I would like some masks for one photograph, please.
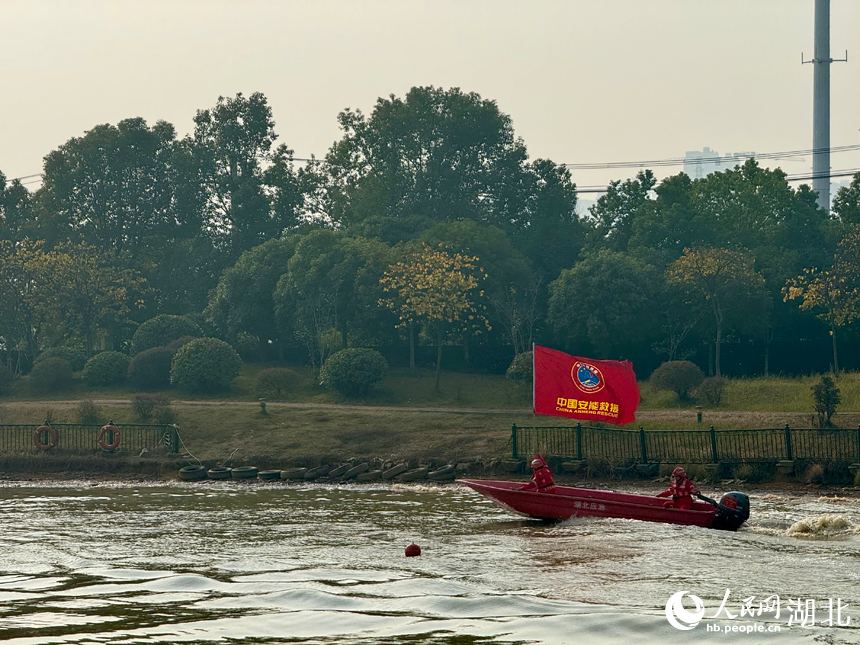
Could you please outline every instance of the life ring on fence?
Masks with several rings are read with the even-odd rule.
[[[34,444],[41,450],[49,450],[55,447],[58,443],[58,434],[57,430],[49,425],[43,425],[36,429],[33,436]],[[49,443],[42,443],[42,436],[44,432],[47,432],[49,436]]]
[[[104,450],[109,451],[117,449],[120,446],[121,434],[118,428],[110,423],[106,425],[102,426],[98,434],[97,441],[98,445]],[[108,432],[112,432],[113,438],[113,442],[109,444],[106,440],[106,436]]]

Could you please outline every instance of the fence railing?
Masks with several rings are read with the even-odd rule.
[[[47,427],[42,424],[21,424],[11,425],[0,425],[0,454],[15,454],[45,452],[54,454],[103,452],[104,448],[99,445],[99,435],[102,425],[70,424],[49,424],[56,433],[56,441],[54,442],[49,431],[39,429]],[[112,452],[138,455],[145,449],[149,451],[161,450],[166,452],[175,453],[179,451],[179,435],[175,425],[123,424],[113,424],[120,432],[119,444]],[[113,434],[109,433],[102,439],[111,445],[115,440]]]
[[[706,430],[688,430],[676,431],[591,427],[578,424],[574,426],[511,426],[512,457],[516,459],[536,453],[557,457],[576,459],[604,459],[620,462],[658,463],[662,462],[709,463],[807,459],[860,461],[860,429],[801,429],[788,427],[773,429],[718,430],[712,426]]]

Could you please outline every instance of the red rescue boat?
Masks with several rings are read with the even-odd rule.
[[[609,517],[698,526],[726,530],[737,530],[749,517],[749,499],[747,495],[737,492],[726,493],[719,502],[700,496],[704,501],[694,501],[691,509],[665,508],[664,503],[665,499],[646,495],[597,490],[557,485],[549,492],[540,492],[533,490],[522,490],[523,482],[459,479],[457,482],[467,486],[487,497],[502,507],[522,515],[545,520],[563,520],[574,517]]]

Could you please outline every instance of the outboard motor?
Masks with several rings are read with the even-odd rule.
[[[745,494],[740,492],[732,491],[723,495],[718,504],[716,516],[712,525],[713,528],[724,530],[737,530],[749,518],[750,512],[750,506],[749,497]]]

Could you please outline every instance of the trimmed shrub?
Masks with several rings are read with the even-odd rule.
[[[674,391],[680,399],[684,400],[688,399],[690,393],[702,383],[705,377],[701,369],[690,361],[668,361],[659,366],[651,375],[650,381],[654,388]]]
[[[506,372],[506,377],[511,380],[523,385],[531,385],[533,381],[533,351],[523,352],[515,356]]]
[[[256,382],[256,391],[261,396],[277,399],[280,398],[289,391],[295,388],[299,378],[297,374],[292,370],[284,368],[269,368],[263,370],[258,374]]]
[[[229,389],[233,381],[238,375],[243,362],[233,348],[223,341],[213,338],[198,338],[186,344],[177,351],[172,360],[170,375],[172,383],[183,390],[197,392],[215,392]]]
[[[387,361],[378,351],[364,348],[351,348],[338,351],[330,356],[323,365],[320,374],[321,383],[329,389],[334,390],[346,396],[358,396],[366,394],[379,382],[385,378],[388,367]]]
[[[49,358],[61,358],[67,361],[74,372],[81,371],[84,367],[87,360],[85,351],[81,348],[61,346],[44,349],[37,357],[34,364]]]
[[[819,423],[819,427],[831,427],[831,416],[836,412],[837,407],[841,401],[840,390],[834,383],[831,377],[826,375],[822,377],[820,382],[812,387],[814,400],[814,410],[818,415]]]
[[[197,337],[193,336],[186,335],[174,340],[165,346],[169,349],[174,353],[180,348],[189,342],[195,339]]]
[[[184,316],[161,314],[141,324],[135,332],[132,338],[132,354],[136,355],[140,352],[154,347],[165,346],[175,340],[185,336],[199,337],[204,335],[200,325]]]
[[[86,384],[91,386],[121,385],[126,379],[131,357],[120,352],[112,351],[106,351],[96,354],[86,362],[82,375]]]
[[[704,379],[700,385],[696,388],[695,395],[698,401],[705,401],[711,405],[716,406],[720,404],[724,388],[727,380],[722,377],[710,377]]]
[[[5,363],[0,363],[0,395],[5,394],[11,387],[14,380],[14,376],[11,371],[6,365]]]
[[[29,377],[32,388],[37,392],[42,393],[47,393],[65,390],[70,388],[73,382],[73,373],[71,365],[67,360],[57,357],[49,357],[38,362],[33,368]]]
[[[170,387],[170,373],[172,360],[176,350],[165,347],[155,347],[143,351],[136,355],[130,362],[128,368],[128,378],[133,387],[144,390],[153,389],[162,389]]]

